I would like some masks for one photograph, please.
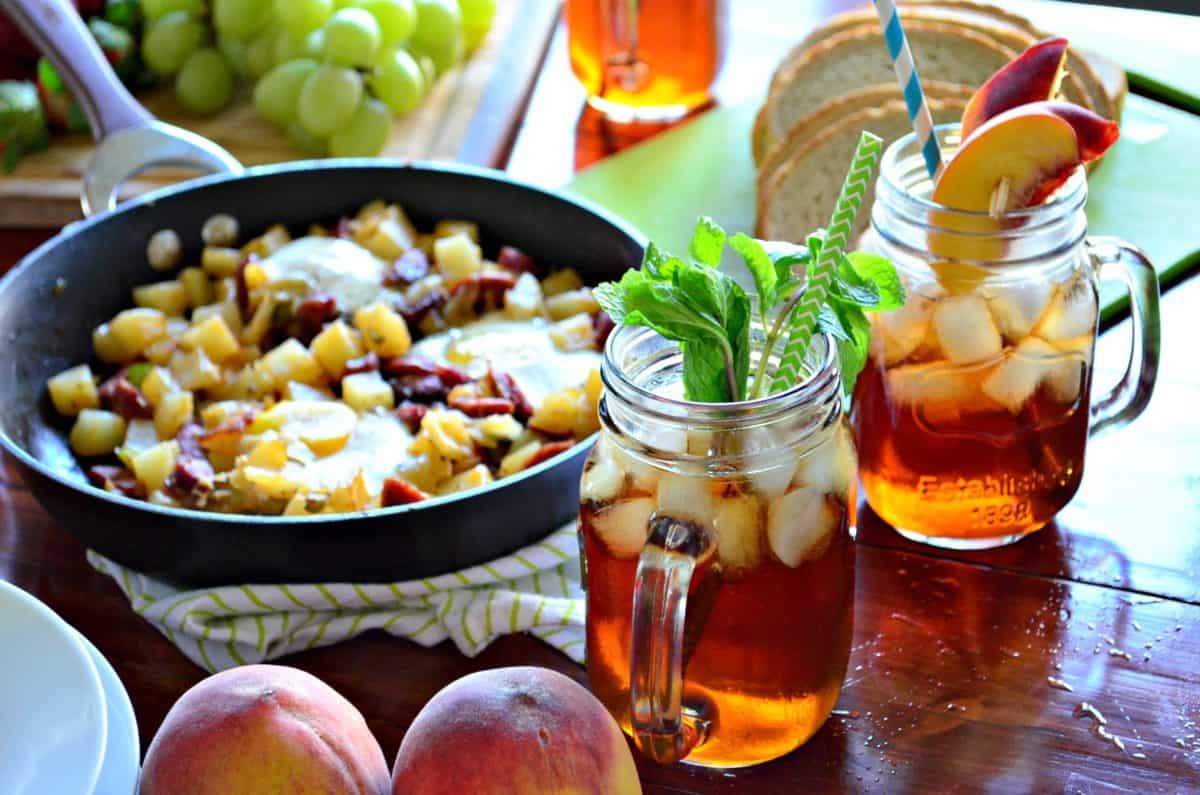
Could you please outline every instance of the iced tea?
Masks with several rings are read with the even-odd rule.
[[[582,475],[580,528],[587,594],[587,657],[591,689],[646,754],[661,762],[685,761],[713,767],[739,767],[774,759],[800,746],[822,726],[839,696],[851,644],[854,579],[854,544],[848,529],[849,497],[855,478],[855,454],[849,426],[841,417],[840,380],[833,362],[810,394],[772,397],[754,404],[696,404],[666,398],[678,376],[654,354],[629,358],[649,363],[646,390],[637,390],[612,366],[630,340],[662,339],[648,330],[622,325],[610,342],[604,368],[606,391],[600,409],[604,427]],[[672,717],[683,729],[655,734],[661,706],[677,697]]]
[[[901,532],[950,546],[991,546],[1041,528],[1072,498],[1080,482],[1089,423],[1090,362],[1096,326],[1097,294],[1090,272],[1071,270],[1057,283],[1047,278],[1014,284],[985,284],[959,295],[947,295],[935,284],[909,288],[909,304],[900,311],[873,316],[873,342],[869,361],[858,382],[853,416],[864,488],[873,509]]]
[[[645,0],[636,3],[625,0],[567,0],[565,10],[571,64],[574,72],[584,86],[593,105],[613,118],[658,121],[677,118],[709,101],[709,91],[723,60],[726,37],[727,0]]]

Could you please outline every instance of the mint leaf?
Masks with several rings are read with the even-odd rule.
[[[826,332],[835,338],[844,393],[848,402],[851,398],[856,380],[866,363],[870,341],[870,325],[861,307],[835,302],[821,307],[818,318],[817,327],[819,331]]]
[[[779,279],[775,264],[759,241],[744,234],[740,233],[729,239],[730,247],[740,255],[751,275],[759,297],[760,309],[765,318],[767,311],[775,304],[776,290]]]
[[[710,218],[702,215],[697,221],[690,244],[689,251],[691,257],[695,260],[714,268],[720,265],[723,250],[726,240],[726,232]]]
[[[835,277],[831,285],[833,297],[837,300],[873,310],[879,304],[880,296],[878,289],[873,283],[862,278],[851,263],[847,256],[843,254],[838,257],[835,267]]]
[[[904,304],[906,296],[903,286],[895,267],[886,257],[863,251],[855,251],[847,255],[848,260],[859,277],[875,286],[879,296],[879,301],[875,308],[878,311],[888,311],[899,308]]]
[[[699,340],[691,340],[680,342],[683,358],[683,366],[682,371],[684,394],[687,399],[705,402],[728,402],[728,382],[726,374],[724,354],[721,346]]]

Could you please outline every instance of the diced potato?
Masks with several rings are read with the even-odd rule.
[[[274,252],[291,241],[290,234],[282,224],[276,224],[271,227],[259,237],[253,239],[242,247],[240,254],[245,255],[253,254],[261,258],[269,257]]]
[[[597,368],[590,371],[584,385],[584,391],[590,404],[594,407],[598,407],[601,398],[603,393],[603,383],[600,370]]]
[[[362,333],[367,348],[382,357],[392,357],[406,354],[411,346],[411,338],[405,319],[384,301],[377,301],[372,304],[357,311],[354,317],[354,324]]]
[[[180,271],[179,280],[184,289],[189,308],[194,308],[213,302],[213,290],[210,278],[201,268],[189,267]]]
[[[371,497],[360,468],[351,481],[334,489],[330,494],[326,511],[333,513],[345,513],[364,510],[369,507]]]
[[[235,248],[211,246],[206,246],[203,251],[201,257],[201,266],[204,272],[215,278],[234,277],[243,258],[243,252]]]
[[[474,457],[474,445],[468,430],[465,415],[455,410],[430,409],[422,419],[420,429],[410,449],[410,453],[417,454],[426,453],[443,457],[453,462],[460,462]]]
[[[265,269],[259,263],[253,262],[246,265],[243,274],[243,280],[246,286],[247,290],[252,291],[262,286],[268,280],[268,275]]]
[[[462,220],[447,219],[436,223],[433,234],[436,239],[450,237],[459,234],[464,234],[473,242],[478,244],[480,239],[478,223]]]
[[[342,380],[342,400],[357,412],[364,412],[379,407],[391,410],[394,405],[394,394],[391,386],[376,372],[364,372],[345,376]]]
[[[50,378],[46,384],[53,404],[60,415],[72,417],[77,416],[83,409],[95,409],[99,407],[99,398],[94,376],[89,366],[84,364],[66,370]]]
[[[489,448],[495,448],[501,441],[512,441],[522,434],[523,429],[522,424],[509,414],[496,414],[478,420],[471,428],[473,437],[479,445]]]
[[[221,383],[213,387],[208,388],[208,397],[219,400],[244,400],[259,397],[266,393],[274,391],[275,386],[265,383],[262,374],[252,365],[247,365],[238,370],[227,370],[223,372]]]
[[[176,280],[173,280],[135,287],[132,292],[134,303],[140,307],[156,309],[168,316],[175,317],[182,316],[188,307],[186,290],[181,282]]]
[[[178,350],[172,354],[168,366],[175,381],[183,389],[191,391],[218,386],[222,381],[220,368],[209,359],[202,349],[198,349],[190,351]]]
[[[174,391],[163,395],[160,401],[155,408],[154,417],[155,428],[160,438],[167,439],[174,438],[182,427],[192,418],[195,404],[193,393],[186,391]]]
[[[448,494],[463,491],[493,482],[494,478],[485,464],[478,464],[454,476],[440,485],[437,493]]]
[[[417,303],[426,296],[444,289],[446,282],[441,274],[433,273],[418,280],[407,287],[404,294],[405,300],[409,306]]]
[[[568,389],[547,395],[540,406],[536,408],[528,423],[530,428],[554,435],[564,435],[572,432],[578,421],[580,398],[583,394],[579,389],[569,388]]]
[[[79,412],[69,436],[70,445],[75,454],[82,456],[97,456],[111,454],[124,439],[126,428],[126,421],[117,414],[99,409],[85,408]]]
[[[182,257],[182,243],[177,233],[170,229],[162,229],[155,232],[148,241],[146,254],[148,262],[153,269],[160,271],[170,270],[176,266]]]
[[[281,401],[269,409],[257,415],[249,428],[250,433],[261,433],[268,430],[277,430],[285,439],[298,439],[317,455],[324,456],[331,455],[344,447],[357,424],[357,416],[347,405],[336,402]]]
[[[595,349],[595,334],[591,316],[585,313],[581,313],[550,325],[548,334],[551,340],[558,349],[565,352]]]
[[[549,274],[541,283],[542,291],[547,298],[582,288],[584,284],[578,273],[573,268],[565,268]]]
[[[286,443],[283,439],[276,437],[258,439],[246,457],[246,463],[251,466],[272,470],[281,470],[286,464],[288,451]]]
[[[540,450],[542,443],[537,441],[531,441],[519,447],[516,447],[506,456],[501,460],[499,471],[502,478],[511,475],[523,470]]]
[[[210,360],[217,363],[224,362],[238,353],[240,349],[238,341],[222,316],[212,315],[192,324],[191,328],[183,335],[182,342],[186,348],[203,350]]]
[[[152,420],[134,419],[127,423],[126,431],[122,445],[114,451],[117,456],[127,468],[132,468],[132,461],[134,456],[160,442],[160,438]]]
[[[147,308],[139,308],[121,311],[108,323],[108,332],[116,344],[131,357],[136,356],[145,350],[150,344],[163,337],[166,332],[166,317],[160,310]]]
[[[131,360],[136,354],[127,351],[112,335],[110,325],[107,323],[99,325],[93,332],[92,339],[94,353],[101,361],[112,364],[122,363]]]
[[[315,401],[336,400],[336,396],[328,389],[315,387],[290,380],[282,390],[284,398],[288,400],[301,401]]]
[[[235,277],[226,277],[218,279],[214,283],[214,295],[215,301],[222,304],[236,302],[237,300],[237,283]]]
[[[166,366],[169,362],[171,357],[177,349],[178,345],[174,340],[169,337],[164,337],[149,345],[141,354],[151,363],[158,366]]]
[[[268,499],[289,500],[296,496],[301,484],[295,479],[284,475],[273,469],[254,466],[245,466],[240,471],[241,476],[248,485]]]
[[[151,405],[157,407],[165,395],[180,390],[168,369],[160,366],[155,366],[150,369],[142,383],[141,390]]]
[[[280,389],[289,381],[295,381],[306,384],[315,385],[322,383],[325,377],[320,366],[306,347],[296,339],[290,338],[265,354],[255,364],[264,384],[268,384],[275,389]]]
[[[174,441],[160,443],[138,453],[132,457],[131,468],[137,480],[145,486],[148,492],[152,492],[161,489],[173,472],[179,452],[179,444]]]
[[[316,360],[331,378],[340,378],[346,363],[364,354],[362,335],[340,319],[329,324],[312,340],[309,349]]]
[[[578,399],[575,421],[572,433],[578,439],[583,439],[600,429],[600,422],[597,408],[597,404],[593,403],[586,392],[581,392]]]
[[[206,429],[213,429],[219,425],[227,419],[242,413],[249,407],[243,401],[229,399],[207,404],[200,411],[201,421]]]
[[[518,277],[514,287],[505,292],[504,299],[504,309],[506,316],[514,320],[526,320],[542,314],[543,308],[543,299],[541,287],[536,277],[529,273],[523,273]]]
[[[589,288],[584,287],[557,294],[545,299],[545,308],[551,319],[558,321],[583,313],[589,315],[595,315],[600,311],[600,307]]]
[[[395,260],[413,245],[413,240],[402,225],[394,219],[386,218],[375,225],[369,234],[365,235],[361,241],[361,245],[376,256],[388,261]]]
[[[453,467],[449,460],[435,454],[420,454],[408,458],[398,467],[395,475],[411,483],[427,493],[434,493],[440,484],[453,475]]]
[[[202,321],[214,315],[222,318],[230,330],[236,335],[242,334],[243,326],[240,311],[235,301],[226,301],[205,305],[197,308],[192,312],[191,326],[197,325]]]
[[[480,248],[467,235],[460,233],[452,236],[438,239],[434,242],[434,259],[438,270],[450,284],[480,272],[482,266],[482,257]]]

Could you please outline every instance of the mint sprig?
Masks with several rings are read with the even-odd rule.
[[[689,248],[689,260],[671,255],[649,243],[640,270],[629,270],[619,282],[600,284],[595,290],[596,298],[616,323],[647,326],[664,337],[679,342],[682,348],[684,397],[696,402],[728,402],[763,397],[768,385],[769,353],[790,329],[803,286],[802,274],[822,249],[823,233],[809,235],[806,246],[756,239],[740,233],[730,238],[711,218],[701,217],[697,222]],[[817,320],[817,330],[828,333],[836,340],[844,390],[848,396],[866,361],[871,329],[864,310],[889,311],[904,304],[904,291],[894,267],[886,258],[863,251],[838,256],[835,278]],[[758,298],[758,317],[751,319],[751,299],[737,282],[718,269],[726,242],[741,257],[752,278]],[[750,330],[753,319],[759,323],[765,342],[757,369],[750,377]]]

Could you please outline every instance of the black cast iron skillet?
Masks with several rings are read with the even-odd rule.
[[[50,407],[44,383],[51,375],[83,361],[92,361],[91,330],[130,304],[130,287],[164,278],[146,265],[146,239],[159,228],[174,228],[183,237],[186,261],[194,261],[201,249],[199,226],[214,212],[231,213],[249,235],[281,221],[300,233],[310,222],[333,220],[375,198],[400,202],[420,227],[447,217],[478,220],[486,253],[504,242],[521,248],[542,263],[575,267],[590,283],[616,277],[640,261],[644,241],[634,229],[596,207],[511,180],[498,172],[464,167],[365,160],[319,161],[244,169],[224,150],[197,136],[153,120],[120,85],[66,0],[0,0],[1,4],[52,60],[87,113],[99,143],[85,186],[84,210],[91,218],[71,225],[25,258],[0,283],[0,443],[18,463],[29,488],[49,513],[88,546],[127,566],[181,583],[198,585],[274,581],[393,581],[433,575],[485,562],[537,541],[577,513],[579,476],[590,440],[547,462],[487,487],[412,505],[354,514],[298,518],[221,515],[153,505],[92,488],[66,442],[67,427]],[[227,172],[149,194],[111,210],[118,183],[151,164],[171,163]]]

